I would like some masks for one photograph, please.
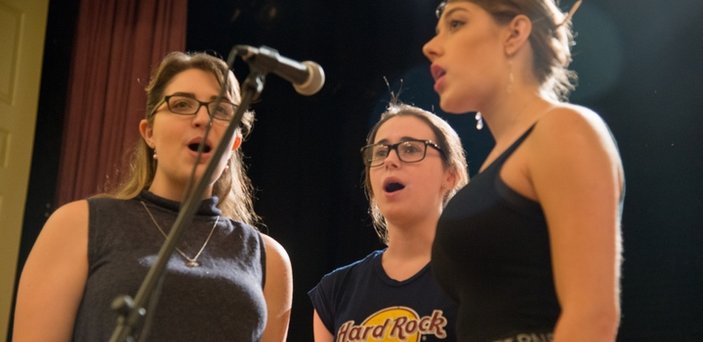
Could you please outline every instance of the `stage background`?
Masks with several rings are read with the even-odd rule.
[[[474,174],[493,143],[486,130],[475,131],[472,116],[448,116],[439,111],[421,45],[434,34],[434,2],[414,0],[300,1],[264,0],[240,1],[190,1],[186,45],[188,50],[208,50],[226,57],[233,44],[267,45],[294,59],[318,61],[324,68],[328,80],[320,93],[310,97],[300,96],[284,81],[271,74],[258,104],[253,105],[258,117],[251,137],[244,145],[249,172],[257,189],[256,211],[264,217],[267,232],[285,246],[293,262],[295,291],[289,341],[310,341],[312,308],[306,294],[324,274],[382,247],[373,233],[361,184],[363,167],[358,152],[368,129],[386,105],[390,92],[401,93],[400,99],[439,112],[459,131],[470,159],[470,173]],[[703,149],[701,145],[703,125],[703,39],[703,27],[700,23],[703,1],[684,0],[673,3],[651,0],[635,1],[586,0],[574,21],[578,34],[573,67],[580,74],[580,84],[571,101],[593,108],[603,116],[618,141],[626,171],[627,189],[624,213],[623,313],[619,341],[703,340],[703,230],[700,225],[703,217]],[[55,209],[55,193],[67,79],[78,0],[52,1],[50,5],[37,127],[19,268],[47,216]],[[237,62],[235,72],[242,80],[247,74],[246,66]]]

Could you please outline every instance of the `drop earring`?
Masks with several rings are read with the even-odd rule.
[[[157,160],[158,158],[158,156],[155,148],[154,147],[152,158],[153,160]]]
[[[476,126],[475,126],[477,130],[482,130],[482,129],[484,126],[482,115],[480,112],[476,112],[475,117],[476,122]]]

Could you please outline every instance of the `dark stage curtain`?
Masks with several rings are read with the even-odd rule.
[[[185,49],[187,14],[187,0],[81,0],[74,44],[64,125],[57,189],[57,205],[94,194],[103,190],[105,183],[117,181],[108,178],[117,174],[116,170],[125,162],[127,154],[139,137],[138,122],[143,118],[146,98],[144,92],[151,72],[167,52]]]

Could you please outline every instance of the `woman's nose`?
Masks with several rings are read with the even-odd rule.
[[[424,55],[432,62],[437,57],[438,53],[437,44],[436,39],[437,41],[437,36],[434,36],[434,37],[423,45],[422,50]]]
[[[389,167],[398,167],[401,163],[401,161],[398,154],[398,150],[394,149],[389,151],[389,153],[384,160],[384,166]]]
[[[195,114],[193,120],[193,124],[197,126],[205,125],[210,123],[211,119],[208,108],[206,105],[201,105],[197,112]]]

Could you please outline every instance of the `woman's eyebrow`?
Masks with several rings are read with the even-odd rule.
[[[437,33],[439,32],[439,28],[441,25],[443,21],[445,21],[447,17],[455,12],[459,11],[470,12],[470,10],[466,8],[460,7],[452,7],[447,11],[443,13],[435,29],[436,34]]]

